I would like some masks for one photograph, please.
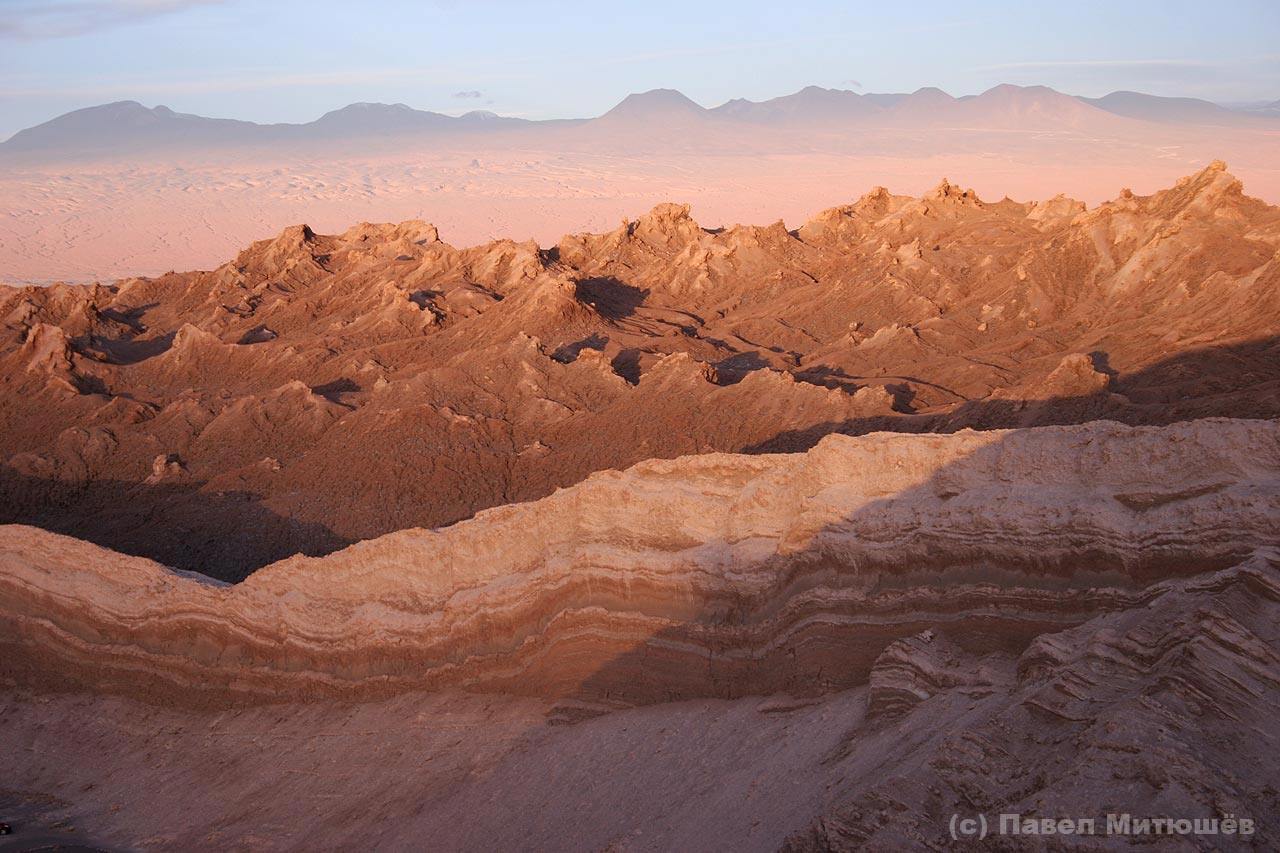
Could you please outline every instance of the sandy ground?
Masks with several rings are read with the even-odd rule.
[[[124,849],[92,839],[76,824],[70,804],[51,796],[31,792],[20,793],[0,786],[0,820],[10,825],[14,831],[10,835],[0,836],[0,853],[34,853],[38,851],[59,851],[63,853],[98,853],[102,851],[118,851]]]
[[[572,725],[560,725],[551,707],[538,701],[454,693],[416,694],[381,702],[262,706],[210,714],[160,708],[118,698],[7,693],[0,699],[0,746],[12,762],[1,804],[44,803],[39,834],[122,849],[293,850],[379,849],[384,850],[771,850],[811,821],[828,801],[827,792],[849,768],[846,763],[823,764],[862,719],[867,695],[862,688],[809,704],[779,698],[684,702],[623,711]]]
[[[451,137],[434,148],[408,151],[377,144],[333,150],[251,151],[132,163],[0,164],[0,282],[12,284],[99,280],[217,266],[251,241],[272,236],[288,225],[305,222],[321,233],[337,233],[355,222],[425,219],[440,226],[443,239],[461,247],[503,237],[552,245],[565,233],[608,230],[664,201],[689,202],[703,227],[782,220],[793,228],[826,207],[852,202],[873,186],[884,185],[894,192],[917,195],[947,177],[989,198],[1039,199],[1063,193],[1095,205],[1127,187],[1149,193],[1222,158],[1255,196],[1280,203],[1280,132],[1218,129],[1172,129],[1155,125],[1148,135],[1123,139],[1054,132],[960,130],[946,134],[887,130],[809,138],[776,135],[705,145],[668,143],[647,152],[643,146],[594,138],[511,135],[496,139]]]

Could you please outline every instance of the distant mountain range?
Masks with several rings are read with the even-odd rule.
[[[504,117],[485,111],[474,111],[458,117],[414,109],[402,104],[355,103],[328,113],[306,124],[259,124],[246,121],[210,118],[176,112],[162,105],[150,109],[135,101],[123,101],[76,110],[18,133],[0,145],[0,150],[13,152],[68,151],[100,152],[116,149],[180,145],[245,145],[337,139],[374,135],[401,135],[506,128],[532,123],[521,119]]]
[[[520,129],[584,126],[634,132],[681,131],[718,123],[724,126],[747,124],[784,129],[919,128],[1115,130],[1132,121],[1170,124],[1272,127],[1280,117],[1280,102],[1230,108],[1194,98],[1164,97],[1124,91],[1097,98],[1070,96],[1042,86],[1022,87],[1004,84],[974,96],[954,97],[937,88],[923,88],[911,93],[869,94],[810,86],[793,94],[758,102],[738,98],[707,109],[676,90],[660,89],[631,95],[596,119],[530,121],[477,110],[457,117],[414,109],[403,104],[356,103],[328,113],[307,124],[267,124],[178,113],[164,106],[146,107],[133,100],[79,109],[18,133],[0,145],[0,153],[27,155],[98,155],[158,149],[188,149],[458,133],[490,133]]]

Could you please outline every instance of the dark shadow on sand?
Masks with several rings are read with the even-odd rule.
[[[321,557],[353,542],[321,524],[284,517],[264,506],[259,495],[242,491],[205,492],[199,483],[155,484],[114,481],[75,482],[34,478],[0,465],[0,523],[31,525],[85,540],[127,554],[147,557],[174,568],[199,572],[228,582],[238,582],[263,566],[297,553]]]
[[[239,581],[264,565],[297,553],[321,557],[354,541],[320,524],[281,516],[263,504],[261,496],[245,491],[207,492],[199,482],[148,484],[144,482],[44,480],[0,465],[0,523],[28,524],[83,539],[125,553],[151,558],[172,567],[201,572],[223,580]],[[1103,418],[1129,424],[1159,425],[1207,417],[1280,418],[1280,337],[1183,352],[1132,374],[1113,376],[1111,386],[1098,394],[1042,400],[990,399],[966,402],[946,412],[934,414],[896,414],[824,423],[788,431],[749,446],[722,446],[729,453],[803,452],[831,433],[855,435],[878,431],[914,433],[1072,424]],[[641,352],[630,348],[613,358],[613,368],[633,383],[639,380]],[[343,380],[315,389],[335,399],[356,386]],[[1105,353],[1092,353],[1095,368],[1112,374]],[[576,345],[581,349],[603,347],[603,341],[589,338]],[[837,384],[857,383],[859,378],[839,376]],[[760,366],[749,358],[742,367]]]

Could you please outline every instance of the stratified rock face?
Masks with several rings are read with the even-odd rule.
[[[842,781],[822,817],[790,838],[785,850],[948,850],[947,826],[952,815],[988,817],[991,837],[998,833],[997,815],[1095,820],[1097,836],[1106,836],[1108,816],[1130,815],[1147,828],[1109,839],[1116,846],[1157,840],[1191,849],[1271,849],[1280,807],[1280,774],[1274,762],[1258,761],[1257,749],[1275,738],[1280,712],[1280,551],[1271,549],[1234,568],[1167,585],[1144,606],[1102,615],[1072,629],[1040,636],[1019,655],[976,655],[923,634],[888,648],[873,673],[869,719],[823,762],[844,762]],[[1203,835],[1152,828],[1149,819],[1216,820],[1246,818],[1252,828],[1244,834]],[[995,837],[1007,849],[1042,849],[1043,838]],[[897,746],[892,762],[885,761],[887,747]]]
[[[715,454],[644,462],[627,471],[602,473],[540,501],[497,508],[444,530],[402,530],[322,558],[290,557],[231,587],[180,575],[154,563],[27,527],[0,527],[0,615],[5,673],[24,682],[68,684],[169,699],[282,701],[320,695],[363,696],[451,686],[570,699],[596,709],[698,696],[728,697],[779,692],[817,694],[870,682],[872,718],[894,719],[940,691],[990,695],[1065,665],[1075,653],[1070,643],[1044,637],[1106,614],[1149,607],[1180,587],[1180,578],[1213,574],[1252,560],[1250,572],[1266,587],[1264,550],[1280,543],[1280,422],[1206,420],[1163,427],[1129,427],[1113,423],[924,436],[829,437],[806,454],[745,456]]]
[[[459,251],[424,222],[360,226],[330,237],[300,225],[252,246],[217,270],[93,285],[0,290],[0,520],[35,525],[229,580],[298,552],[317,555],[396,530],[453,523],[485,508],[544,497],[597,471],[694,453],[805,450],[829,433],[925,432],[1110,420],[1151,425],[1207,416],[1280,417],[1280,267],[1280,211],[1243,195],[1240,184],[1218,163],[1149,198],[1127,194],[1092,211],[1063,197],[1042,203],[991,202],[947,181],[919,200],[877,190],[789,231],[781,224],[707,232],[684,205],[665,204],[609,233],[566,236],[552,249],[503,241]]]

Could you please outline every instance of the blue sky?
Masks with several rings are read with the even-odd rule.
[[[341,2],[270,0],[0,0],[0,138],[75,108],[127,98],[205,115],[264,121],[305,121],[354,101],[404,102],[414,107],[452,113],[481,108],[533,118],[593,116],[631,92],[671,86],[709,107],[733,97],[769,98],[812,84],[863,91],[906,91],[933,84],[957,95],[976,93],[998,83],[1045,84],[1069,93],[1097,96],[1120,88],[1229,101],[1280,100],[1280,2],[1122,2],[1014,3],[978,2],[806,2],[790,9],[784,2],[740,2],[440,0],[433,2]]]

